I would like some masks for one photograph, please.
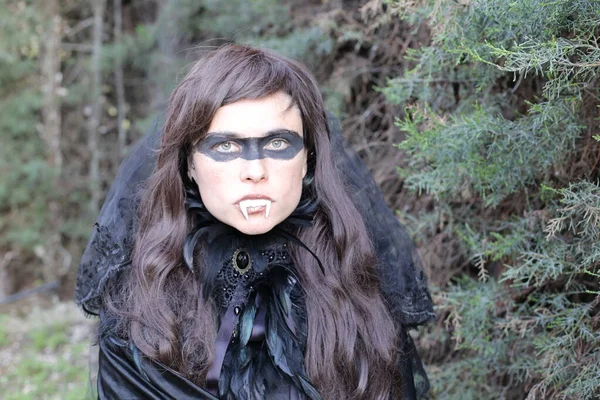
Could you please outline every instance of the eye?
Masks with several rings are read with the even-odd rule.
[[[284,139],[278,138],[274,139],[268,143],[265,147],[269,150],[283,150],[289,147],[290,145],[288,141]]]
[[[239,146],[235,143],[231,141],[226,141],[228,142],[223,142],[218,144],[214,147],[214,151],[215,150],[222,153],[231,153],[239,151]]]

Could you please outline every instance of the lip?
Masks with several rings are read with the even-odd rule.
[[[238,199],[235,203],[235,204],[239,204],[241,201],[246,200],[256,200],[261,199],[268,200],[272,202],[275,202],[269,197],[264,195],[256,194],[250,194]]]

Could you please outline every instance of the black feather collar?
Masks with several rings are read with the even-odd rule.
[[[255,254],[274,244],[292,243],[299,246],[308,251],[315,258],[323,273],[326,273],[320,260],[309,248],[290,232],[296,228],[311,226],[313,219],[318,207],[318,200],[310,190],[304,190],[301,200],[292,214],[269,232],[261,235],[246,235],[221,222],[212,215],[205,206],[195,184],[186,184],[186,195],[185,204],[187,209],[194,216],[196,223],[195,229],[187,236],[183,251],[186,264],[190,270],[194,272],[194,252],[199,241],[202,237],[206,242],[209,253],[207,262],[218,264],[236,251],[242,249],[250,253],[250,258],[258,260]],[[203,280],[207,289],[211,289],[211,284],[216,277],[217,268],[206,268]],[[255,270],[265,266],[257,264]],[[204,297],[208,296],[210,292],[204,291]]]
[[[196,188],[190,185],[186,191],[186,207],[196,218],[196,228],[188,235],[184,248],[184,259],[189,268],[193,271],[195,246],[201,238],[206,241],[202,279],[203,296],[207,299],[211,294],[219,309],[219,328],[215,345],[215,357],[207,376],[207,389],[221,398],[264,398],[267,394],[285,387],[284,391],[300,393],[313,400],[321,400],[320,395],[307,378],[304,366],[304,353],[307,323],[292,312],[293,292],[302,292],[299,280],[287,250],[288,243],[299,245],[310,252],[324,269],[318,257],[288,230],[300,226],[311,226],[318,201],[312,196],[303,199],[290,217],[269,232],[261,235],[246,235],[220,222],[210,214],[204,205]],[[304,304],[295,304],[296,308],[305,308]]]

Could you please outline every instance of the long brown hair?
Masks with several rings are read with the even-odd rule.
[[[217,327],[215,306],[201,295],[202,286],[185,265],[182,251],[186,237],[192,228],[192,219],[184,205],[184,188],[189,156],[193,144],[202,138],[218,108],[243,99],[258,99],[281,91],[289,94],[302,115],[305,143],[309,156],[309,173],[320,205],[311,227],[299,229],[296,234],[321,260],[325,268],[325,277],[311,255],[303,249],[294,249],[292,253],[306,297],[308,331],[305,364],[308,375],[325,399],[386,399],[399,394],[400,381],[397,365],[399,343],[397,330],[384,302],[376,272],[376,259],[363,221],[345,188],[334,164],[323,102],[316,81],[301,64],[275,54],[245,46],[227,45],[209,53],[197,61],[170,97],[156,169],[150,178],[140,206],[139,224],[130,272],[114,285],[105,298],[106,311],[116,317],[119,334],[129,339],[147,356],[171,367],[199,384],[203,384],[212,359]],[[197,258],[200,265],[195,266],[197,275],[203,270],[202,259]]]

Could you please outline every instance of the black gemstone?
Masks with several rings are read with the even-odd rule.
[[[246,269],[248,266],[250,258],[249,257],[248,253],[244,251],[239,251],[236,257],[236,262],[237,266],[241,269]]]

